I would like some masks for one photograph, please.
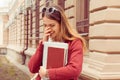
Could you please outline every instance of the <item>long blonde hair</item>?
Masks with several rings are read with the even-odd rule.
[[[72,27],[70,25],[64,11],[60,6],[56,5],[52,5],[48,7],[54,8],[59,11],[55,13],[58,13],[56,14],[52,13],[54,14],[50,14],[44,13],[42,15],[43,18],[45,16],[50,19],[55,20],[61,25],[61,30],[59,31],[61,31],[59,35],[62,36],[60,38],[64,40],[73,40],[77,38],[79,38],[81,41],[83,45],[83,51],[87,50],[86,49],[86,42],[84,38]],[[61,14],[58,14],[59,12]]]

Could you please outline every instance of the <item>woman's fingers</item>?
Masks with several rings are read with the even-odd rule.
[[[46,73],[46,69],[42,66],[40,66],[39,74],[41,77],[45,77]]]
[[[47,41],[49,36],[51,35],[52,31],[53,30],[49,27],[45,27],[44,31],[43,40],[43,41]]]

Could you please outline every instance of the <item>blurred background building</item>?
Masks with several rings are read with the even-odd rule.
[[[84,57],[84,61],[82,74],[80,74],[80,79],[83,80],[120,80],[120,30],[120,5],[119,0],[4,0],[0,2],[0,53],[6,54],[6,57],[18,67],[29,75],[32,76],[27,67],[27,62],[28,64],[29,59],[34,53],[39,42],[43,35],[43,25],[41,17],[41,9],[46,6],[53,4],[57,4],[64,8],[65,12],[70,23],[79,33],[81,35],[86,39],[88,48],[89,49],[87,53],[85,53]]]

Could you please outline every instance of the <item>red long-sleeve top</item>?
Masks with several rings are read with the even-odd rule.
[[[80,39],[76,39],[72,41],[67,41],[68,45],[69,43],[68,54],[68,62],[66,66],[58,68],[48,69],[48,73],[49,77],[50,80],[78,80],[78,76],[79,76],[82,69],[83,57],[83,51],[82,44]],[[33,73],[37,73],[42,65],[43,48],[43,47],[42,43],[40,43],[37,48],[36,52],[35,53],[30,59],[29,63],[28,64],[29,70]],[[41,80],[40,76],[38,76],[36,80]]]

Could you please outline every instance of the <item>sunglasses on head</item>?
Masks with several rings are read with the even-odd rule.
[[[42,9],[42,13],[46,13],[45,12],[49,13],[53,13],[59,10],[55,9],[57,8],[51,7],[50,8],[48,7],[49,8],[46,7]]]

